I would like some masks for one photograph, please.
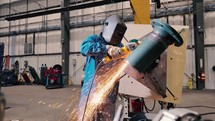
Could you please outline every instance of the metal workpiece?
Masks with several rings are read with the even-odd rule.
[[[152,21],[152,26],[154,30],[153,29],[153,33],[157,34],[157,36],[161,37],[163,42],[167,45],[171,45],[173,44],[177,47],[181,46],[183,44],[183,40],[182,38],[177,31],[168,24],[160,22],[159,20],[156,20]]]
[[[154,92],[163,98],[165,98],[167,97],[166,92],[166,82],[167,76],[166,78],[167,70],[167,53],[166,52],[162,53],[160,57],[160,61],[156,64],[157,65],[152,67],[154,68],[148,69],[147,67],[147,71],[143,73],[136,72],[138,71],[133,67],[127,62],[126,61],[127,65],[126,68],[124,72],[128,75],[136,80],[140,83],[147,87]],[[151,98],[153,98],[152,96]]]
[[[157,20],[154,20],[152,23],[153,31],[144,36],[142,42],[126,59],[128,63],[132,66],[140,73],[145,71],[161,54],[166,50],[168,46],[173,44],[178,47],[182,45],[183,43],[183,41],[181,37],[178,32],[169,25],[161,22]]]

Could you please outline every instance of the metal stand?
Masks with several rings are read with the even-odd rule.
[[[5,111],[4,112],[5,106],[6,101],[5,103],[5,101],[4,94],[0,92],[0,121],[3,121],[4,117],[4,113]],[[3,62],[4,48],[4,43],[0,43],[0,83],[1,83],[2,78],[2,74]],[[1,85],[0,85],[0,89],[1,89]]]

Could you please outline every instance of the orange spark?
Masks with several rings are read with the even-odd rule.
[[[95,76],[94,81],[97,83],[96,88],[96,89],[91,91],[89,101],[88,99],[87,106],[85,112],[84,121],[88,121],[92,120],[93,117],[96,112],[96,110],[99,106],[102,103],[106,100],[108,95],[115,85],[119,80],[123,73],[127,65],[128,64],[124,62],[126,61],[120,61],[110,68],[108,68],[108,70],[109,71],[100,69],[101,70],[102,70],[104,74]]]

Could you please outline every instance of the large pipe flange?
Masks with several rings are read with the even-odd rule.
[[[152,26],[154,29],[154,33],[160,34],[158,35],[164,38],[163,42],[164,41],[167,45],[171,45],[173,44],[178,47],[182,45],[183,44],[183,40],[182,38],[176,30],[169,25],[158,20],[153,20],[152,22]]]
[[[162,53],[166,50],[168,46],[173,44],[178,47],[179,45],[180,47],[183,43],[183,40],[179,33],[169,25],[161,22],[157,20],[154,20],[152,23],[153,31],[144,36],[142,42],[126,59],[129,64],[139,72],[141,73],[145,71]]]

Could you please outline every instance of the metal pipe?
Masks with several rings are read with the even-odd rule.
[[[168,46],[173,44],[178,47],[182,45],[183,44],[183,40],[177,31],[167,24],[161,22],[157,20],[155,20],[152,22],[152,26],[154,30],[145,36],[144,37],[140,44],[126,59],[126,60],[128,63],[130,65],[136,70],[140,73],[144,72],[162,53],[166,50]]]

